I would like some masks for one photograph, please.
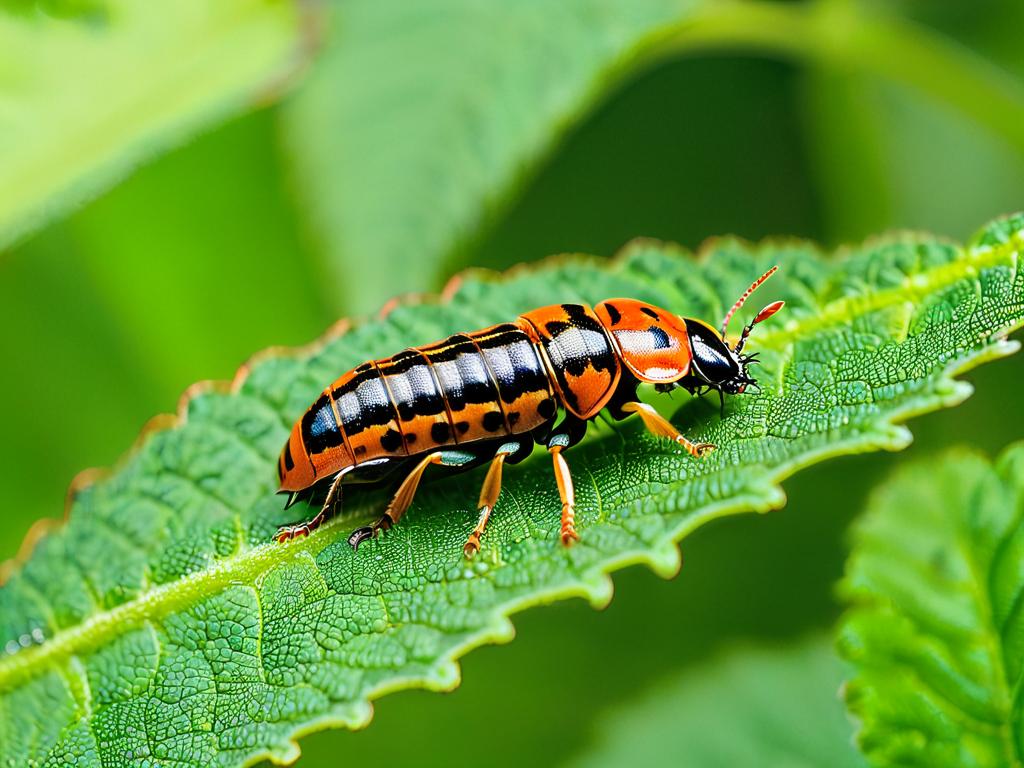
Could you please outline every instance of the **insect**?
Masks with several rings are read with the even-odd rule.
[[[397,489],[385,512],[374,524],[354,530],[348,540],[354,548],[396,525],[406,511],[425,472],[461,471],[489,462],[477,507],[478,519],[463,548],[467,558],[475,554],[500,493],[503,466],[524,460],[538,443],[550,453],[561,504],[560,540],[567,546],[576,541],[574,485],[564,453],[583,438],[589,421],[605,408],[614,420],[637,414],[651,433],[673,440],[694,457],[702,457],[716,446],[691,442],[653,408],[637,399],[637,385],[650,382],[661,393],[681,386],[693,395],[717,389],[724,410],[724,394],[739,394],[757,383],[747,372],[758,356],[742,352],[753,327],[782,309],[783,301],[772,302],[754,317],[731,348],[725,339],[728,323],[754,290],[777,270],[774,266],[748,288],[725,315],[720,331],[699,320],[684,317],[633,299],[609,299],[594,306],[562,303],[529,311],[511,322],[472,332],[456,334],[438,343],[407,349],[389,358],[365,362],[330,384],[295,424],[279,459],[280,492],[291,495],[286,506],[327,493],[319,512],[309,520],[281,528],[275,537],[279,543],[310,534],[338,511],[343,484],[396,482]]]

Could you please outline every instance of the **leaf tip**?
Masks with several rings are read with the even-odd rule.
[[[673,540],[666,540],[644,555],[644,562],[656,575],[664,579],[671,579],[679,573],[682,563],[681,551]]]
[[[611,576],[604,572],[598,572],[580,582],[582,595],[594,609],[603,609],[608,606],[614,595],[614,586]]]
[[[879,425],[877,433],[878,445],[881,449],[894,452],[902,450],[909,446],[913,441],[913,436],[909,428],[901,424],[896,424],[889,422]],[[970,385],[966,386],[970,389]]]
[[[461,681],[461,670],[459,664],[452,659],[448,659],[432,667],[425,679],[427,688],[434,691],[447,692],[451,691],[457,688]]]

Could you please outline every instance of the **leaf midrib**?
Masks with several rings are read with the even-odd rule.
[[[244,550],[218,561],[211,567],[149,590],[114,608],[94,614],[77,625],[60,630],[50,639],[39,645],[26,648],[0,660],[0,690],[16,685],[20,681],[32,678],[52,660],[68,657],[83,649],[96,646],[105,638],[127,626],[136,626],[189,604],[192,597],[210,595],[238,583],[253,584],[270,568],[301,556],[310,556],[326,545],[325,533],[333,527],[327,527],[306,539],[291,543],[286,547],[271,543]],[[1016,233],[1008,241],[992,246],[966,246],[957,260],[915,274],[898,285],[865,296],[843,297],[828,303],[820,312],[791,320],[782,328],[765,334],[760,340],[762,346],[778,349],[791,345],[791,340],[850,316],[853,304],[861,314],[926,295],[941,286],[962,279],[974,268],[992,266],[1008,258],[1016,274],[1018,263],[1018,249],[1024,242],[1024,235]],[[747,500],[738,498],[736,508],[745,507]]]
[[[1019,750],[1019,746],[1013,730],[1016,693],[1008,678],[1005,660],[1005,644],[995,618],[995,607],[990,587],[991,569],[997,565],[998,557],[994,555],[988,568],[984,572],[976,557],[970,541],[966,539],[966,532],[958,525],[955,532],[957,545],[971,572],[974,590],[982,613],[982,632],[994,660],[996,684],[1002,699],[1006,703],[1005,719],[997,729],[1007,758],[1012,761],[1011,768],[1021,768],[1024,764],[1024,759]],[[983,488],[977,488],[971,497],[972,517],[977,519]],[[1020,520],[1020,514],[1015,516],[1015,524],[1008,527],[1006,538],[1011,537]]]

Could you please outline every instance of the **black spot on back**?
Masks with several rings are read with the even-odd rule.
[[[490,432],[496,432],[504,426],[504,420],[500,412],[494,411],[490,411],[483,416],[482,423],[484,429]]]
[[[396,452],[402,448],[403,443],[401,433],[393,429],[388,429],[380,439],[380,443],[383,450],[390,453]]]
[[[654,311],[648,307],[641,307],[640,311],[657,321],[661,321],[659,315]]]
[[[611,304],[606,304],[605,307],[607,311],[611,321],[612,325],[617,324],[621,319],[621,313]]]
[[[538,414],[545,419],[551,419],[555,414],[557,409],[554,400],[551,398],[547,398],[539,403],[537,407]]]
[[[653,338],[654,348],[657,349],[667,349],[671,346],[668,334],[661,328],[656,326],[649,326],[648,331]]]
[[[431,437],[436,444],[445,444],[450,440],[451,434],[451,430],[449,424],[442,422],[435,422],[431,428]]]

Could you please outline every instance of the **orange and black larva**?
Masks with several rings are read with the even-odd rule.
[[[551,453],[562,506],[561,541],[567,545],[576,540],[573,483],[563,452],[583,438],[588,422],[604,409],[617,420],[636,412],[652,433],[674,440],[696,458],[715,447],[689,441],[655,410],[635,399],[639,383],[652,383],[660,392],[682,387],[693,393],[710,389],[737,395],[754,383],[746,367],[757,359],[742,350],[753,327],[779,310],[784,302],[770,303],[746,326],[734,348],[724,340],[729,320],[756,288],[776,271],[774,267],[752,284],[727,313],[720,329],[632,299],[610,299],[591,308],[580,304],[554,305],[526,312],[513,322],[454,336],[436,344],[407,349],[389,358],[364,363],[328,386],[293,428],[279,460],[280,490],[290,495],[289,505],[326,488],[326,498],[319,513],[307,522],[281,528],[276,539],[282,542],[311,532],[337,511],[342,484],[398,480],[396,494],[377,523],[354,531],[348,540],[353,547],[396,524],[409,505],[424,471],[432,464],[460,471],[490,461],[478,504],[479,519],[464,548],[466,556],[474,555],[500,491],[502,466],[523,460],[539,442]]]

